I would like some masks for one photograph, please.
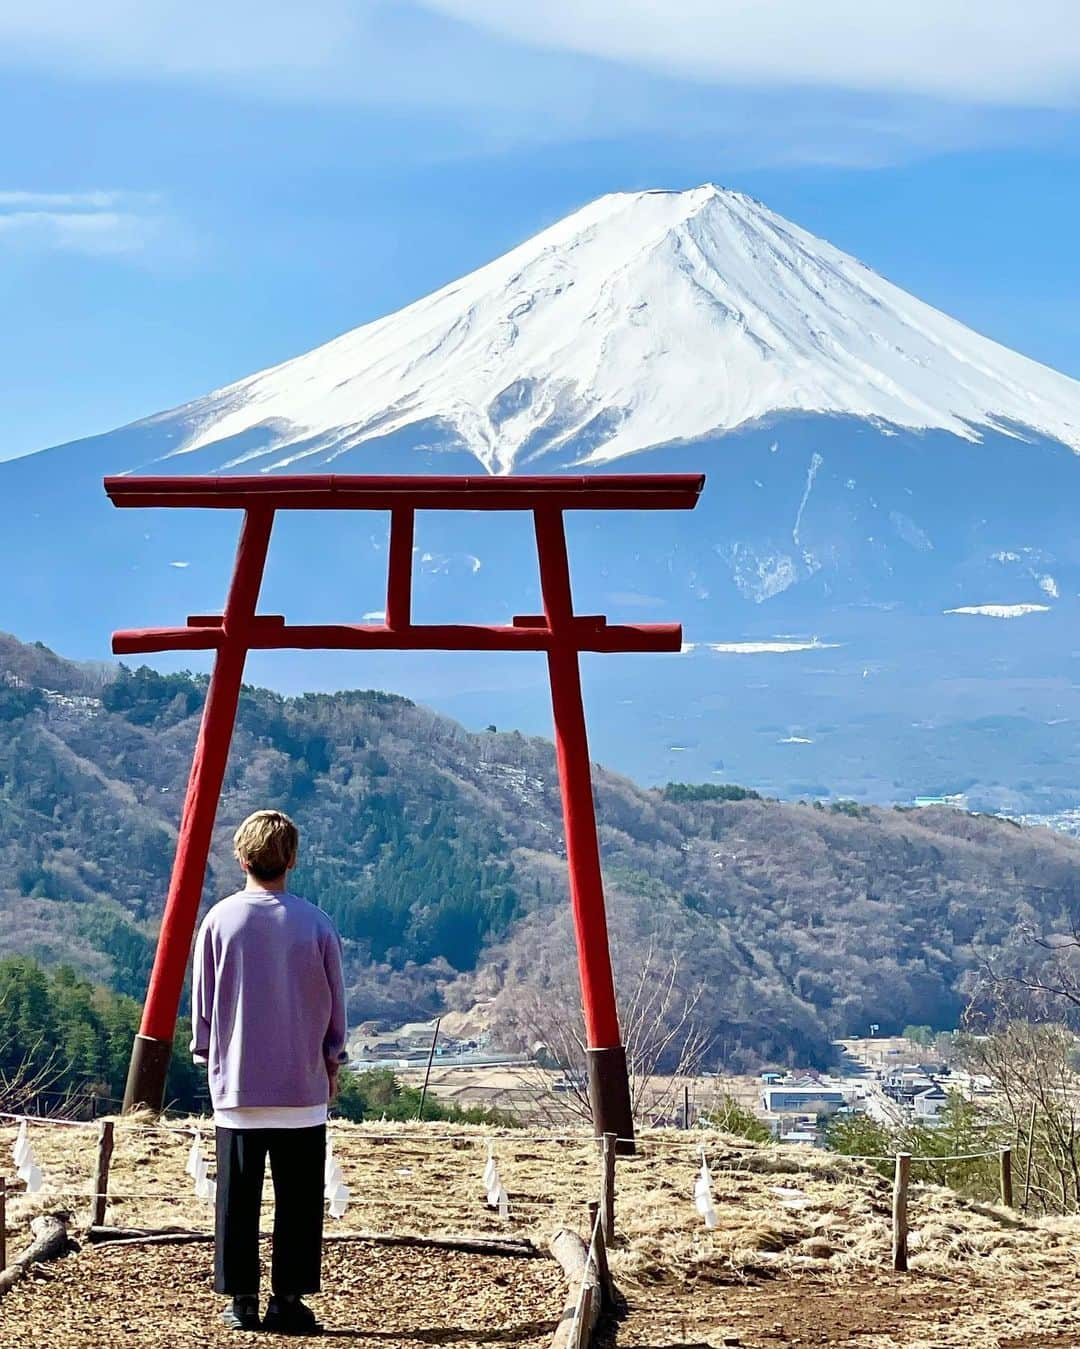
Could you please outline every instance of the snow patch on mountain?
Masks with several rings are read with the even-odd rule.
[[[394,314],[351,331],[312,352],[229,386],[177,411],[186,437],[173,453],[184,454],[257,430],[260,445],[232,454],[231,467],[263,457],[261,468],[297,466],[313,455],[323,463],[363,443],[413,426],[430,426],[433,443],[468,448],[491,474],[513,471],[552,451],[570,452],[579,463],[600,464],[663,443],[701,439],[780,412],[852,415],[877,421],[881,430],[941,428],[972,441],[987,427],[1021,438],[1027,429],[1080,450],[1080,384],[980,336],[881,278],[861,263],[742,194],[708,185],[682,192],[649,191],[604,196],[481,269]]]
[[[757,654],[786,654],[800,652],[838,649],[841,644],[824,642],[814,638],[806,641],[796,640],[769,640],[719,643],[707,643],[708,650],[718,654],[752,655]]]
[[[752,545],[738,541],[725,548],[717,546],[718,553],[727,559],[733,580],[743,597],[760,604],[787,590],[799,580],[800,574],[796,560],[786,553],[768,551],[760,552]]]

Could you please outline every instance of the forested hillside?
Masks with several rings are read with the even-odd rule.
[[[822,1061],[835,1035],[916,1024],[952,1025],[964,1002],[966,982],[984,960],[1014,943],[1020,925],[1059,931],[1080,915],[1080,844],[1060,835],[942,809],[908,811],[768,802],[748,792],[682,786],[654,792],[597,769],[596,786],[615,956],[621,987],[630,987],[648,952],[658,973],[678,963],[678,989],[703,992],[697,1011],[715,1035],[716,1053],[735,1063],[767,1057]],[[237,820],[256,806],[274,805],[293,813],[304,834],[296,888],[330,910],[346,938],[353,1017],[411,1015],[492,995],[504,1034],[529,1039],[538,1004],[557,1014],[574,1006],[574,964],[552,746],[514,732],[474,733],[392,694],[359,691],[288,699],[251,687],[244,692],[206,891],[207,902],[236,885],[228,838]],[[197,677],[79,668],[40,648],[0,637],[0,951],[67,963],[129,995],[142,996],[204,687]]]

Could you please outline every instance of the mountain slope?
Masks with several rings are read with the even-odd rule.
[[[861,1032],[871,1020],[888,1032],[910,1023],[954,1024],[970,977],[988,957],[1010,951],[1021,921],[1047,932],[1068,930],[1080,891],[1080,843],[1045,831],[941,809],[916,812],[715,799],[716,793],[648,791],[598,768],[596,789],[611,927],[620,988],[632,988],[651,947],[660,968],[677,958],[683,990],[704,989],[700,1011],[726,1058],[746,1064],[761,1056],[823,1061],[833,1036]],[[493,994],[504,1031],[527,1040],[534,1000],[572,1007],[577,994],[553,746],[512,732],[474,734],[403,699],[367,692],[283,699],[264,689],[245,692],[216,833],[206,899],[225,893],[237,881],[229,845],[232,827],[248,810],[273,804],[295,814],[304,836],[298,888],[332,912],[346,939],[353,1017],[429,1015],[444,997],[459,1005]],[[185,676],[128,675],[103,688],[68,668],[73,695],[44,691],[31,680],[32,654],[6,638],[0,645],[0,687],[28,695],[0,707],[0,954],[21,950],[48,960],[66,959],[140,997],[144,989],[153,932],[161,911],[202,688]],[[51,657],[40,672],[51,680],[63,663]]]
[[[224,469],[258,460],[259,468],[303,467],[407,428],[433,422],[493,473],[504,473],[566,446],[584,463],[604,463],[659,444],[699,439],[781,412],[852,415],[912,429],[939,428],[970,440],[984,427],[1022,427],[1080,449],[1080,384],[987,340],[887,282],[859,262],[739,193],[707,185],[687,192],[644,192],[604,196],[483,268],[390,316],[365,325],[311,352],[225,388],[178,411],[185,427],[174,454],[221,444]],[[227,443],[254,431],[261,443],[230,454]]]
[[[584,668],[595,753],[647,781],[720,774],[787,797],[834,792],[882,802],[964,790],[983,808],[1052,811],[1076,805],[1076,739],[1054,729],[1080,722],[1080,690],[1070,666],[1080,591],[1080,537],[1074,529],[1080,477],[1080,385],[967,330],[741,193],[705,188],[605,196],[470,276],[306,355],[179,408],[100,436],[0,465],[6,528],[0,541],[0,628],[42,638],[78,657],[103,657],[111,628],[170,622],[221,607],[236,538],[231,512],[114,512],[102,496],[101,475],[119,472],[319,471],[412,473],[626,468],[706,471],[707,489],[693,516],[575,518],[568,527],[578,608],[620,619],[683,619],[688,643],[683,656],[597,658]],[[551,715],[540,663],[484,655],[440,663],[393,654],[284,653],[252,658],[252,677],[291,691],[367,683],[408,693],[472,724],[507,723],[546,733]],[[502,621],[538,606],[534,550],[514,519],[423,512],[418,521],[414,610],[420,620]],[[294,512],[276,524],[261,605],[296,622],[360,619],[385,607],[385,520]]]

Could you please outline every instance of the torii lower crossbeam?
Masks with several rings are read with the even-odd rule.
[[[144,1106],[160,1111],[180,1001],[248,651],[272,649],[544,651],[548,662],[569,874],[587,1042],[590,1099],[596,1133],[616,1133],[622,1151],[633,1151],[633,1122],[625,1051],[621,1043],[609,946],[579,666],[580,652],[670,652],[679,650],[683,633],[679,624],[612,625],[602,616],[576,615],[573,608],[563,514],[568,509],[693,509],[705,482],[701,475],[610,475],[491,478],[330,476],[106,478],[104,489],[117,507],[187,507],[240,509],[244,514],[234,569],[222,615],[191,615],[184,626],[115,632],[112,647],[117,655],[184,650],[213,650],[215,658],[192,764],[161,931],[127,1083],[125,1109]],[[544,613],[516,617],[506,626],[413,624],[411,610],[414,523],[416,510],[519,510],[533,513]],[[275,512],[288,509],[381,510],[391,514],[385,622],[379,624],[293,625],[280,616],[256,613]]]

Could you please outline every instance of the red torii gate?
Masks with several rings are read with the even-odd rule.
[[[680,624],[609,625],[604,617],[574,614],[562,512],[577,509],[626,510],[694,508],[704,485],[703,475],[610,475],[502,478],[305,475],[301,476],[106,477],[105,491],[117,507],[172,507],[240,509],[244,515],[232,578],[222,615],[192,615],[183,627],[118,631],[111,642],[115,655],[186,650],[213,650],[215,655],[181,818],[176,854],[140,1028],[133,1048],[124,1101],[125,1111],[141,1104],[160,1111],[176,1021],[248,651],[272,649],[537,651],[547,653],[573,912],[586,1032],[590,1095],[596,1133],[613,1132],[632,1151],[633,1127],[626,1060],[621,1042],[610,957],[579,665],[579,652],[678,652],[683,635]],[[412,565],[416,510],[530,510],[533,514],[544,613],[514,617],[510,625],[416,625],[411,617]],[[382,624],[295,625],[256,611],[275,511],[296,509],[389,511],[390,523],[386,619]]]

